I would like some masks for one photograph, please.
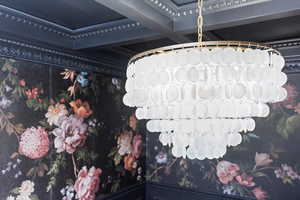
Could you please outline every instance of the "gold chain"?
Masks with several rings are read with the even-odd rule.
[[[203,0],[198,0],[198,18],[197,22],[198,21],[197,25],[198,31],[198,45],[199,43],[198,47],[202,47],[203,37],[203,16],[202,12],[203,4]]]

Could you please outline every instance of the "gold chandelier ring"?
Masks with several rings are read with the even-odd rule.
[[[242,50],[249,49],[256,49],[267,50],[267,51],[281,55],[279,51],[274,49],[270,46],[261,43],[242,41],[204,41],[206,42],[201,42],[199,46],[199,42],[189,43],[180,44],[162,47],[143,52],[136,55],[131,58],[128,64],[130,64],[144,57],[168,52],[173,51],[184,49],[205,48],[213,49],[214,48],[229,48],[244,49]]]

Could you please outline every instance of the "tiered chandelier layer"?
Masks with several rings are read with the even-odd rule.
[[[252,117],[267,117],[271,109],[267,104],[281,101],[286,98],[287,92],[282,86],[287,82],[287,76],[282,71],[285,64],[284,59],[279,52],[271,48],[257,43],[232,41],[202,42],[202,31],[200,31],[199,42],[166,47],[145,52],[132,58],[127,69],[127,79],[125,87],[126,93],[123,99],[124,104],[131,107],[137,107],[136,114],[137,119],[150,119],[147,123],[147,129],[151,132],[160,132],[159,139],[163,145],[168,145],[172,147],[172,154],[176,157],[187,157],[191,159],[196,158],[202,160],[206,158],[211,159],[224,156],[228,146],[238,146],[242,141],[241,133],[255,130],[255,122]],[[198,5],[203,5],[200,0]]]

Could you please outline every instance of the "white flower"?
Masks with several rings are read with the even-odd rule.
[[[3,109],[5,109],[9,107],[12,103],[12,101],[7,98],[8,97],[3,96],[0,102],[0,107]]]
[[[6,92],[10,92],[12,89],[10,86],[6,85],[4,85],[5,89]]]
[[[34,191],[34,183],[32,181],[28,180],[24,181],[23,181],[20,188],[20,196],[30,196]]]
[[[158,153],[160,154],[157,154],[155,158],[157,163],[160,164],[164,164],[168,162],[167,154],[162,152]]]
[[[122,156],[126,154],[130,154],[132,150],[132,146],[131,143],[133,136],[132,132],[130,131],[124,131],[118,138],[118,143],[117,141],[118,145],[119,149],[118,148],[118,153]]]
[[[256,166],[266,166],[273,162],[273,161],[274,160],[270,159],[270,155],[265,153],[257,153],[256,151],[255,160]]]
[[[223,194],[231,195],[235,195],[237,193],[234,191],[234,187],[229,185],[225,185],[221,188],[223,189]]]
[[[29,196],[27,195],[22,195],[22,194],[18,196],[17,195],[16,200],[31,200]]]
[[[10,195],[11,196],[8,196],[6,200],[15,200],[15,197],[14,197]]]
[[[121,81],[120,80],[116,78],[112,78],[112,83],[119,91],[121,88]]]
[[[66,191],[65,188],[62,188],[60,191],[61,194],[64,195],[65,195]]]
[[[47,121],[50,125],[54,125],[53,124],[58,126],[60,121],[60,118],[67,115],[68,113],[68,112],[65,105],[63,104],[58,103],[54,105],[50,105],[48,108],[48,112],[45,115],[46,119],[47,117]]]

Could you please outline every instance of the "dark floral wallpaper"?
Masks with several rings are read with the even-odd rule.
[[[53,199],[72,200],[76,199],[83,200],[93,200],[97,197],[108,195],[128,186],[144,181],[145,166],[144,139],[144,132],[130,109],[122,105],[123,87],[123,82],[119,79],[88,72],[69,70],[2,58],[0,62],[0,193],[0,200],[38,200]]]
[[[147,172],[146,177],[148,181],[155,182],[163,184],[174,185],[195,190],[250,198],[260,200],[281,200],[285,199],[290,200],[300,200],[300,95],[300,74],[292,74],[288,75],[289,81],[285,86],[288,92],[288,98],[283,102],[270,105],[271,109],[271,114],[266,118],[256,118],[255,120],[257,125],[255,131],[243,135],[243,140],[242,144],[234,148],[230,148],[227,153],[222,159],[214,160],[192,160],[175,158],[171,156],[170,148],[161,145],[158,139],[158,134],[152,133],[147,136]]]

